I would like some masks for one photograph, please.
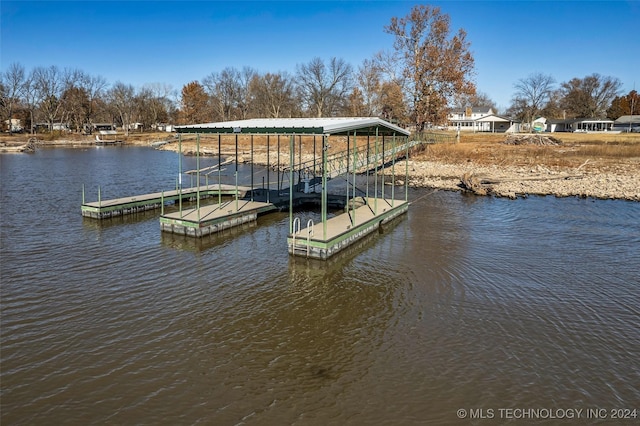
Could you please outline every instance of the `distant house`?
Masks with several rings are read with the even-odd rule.
[[[150,126],[157,131],[173,132],[175,131],[175,127],[173,124],[163,123],[157,123],[157,124]]]
[[[614,121],[613,130],[617,131],[626,132],[640,132],[640,115],[626,115],[620,117]]]
[[[17,118],[12,118],[9,120],[5,120],[4,123],[4,128],[7,132],[18,133],[23,131],[24,129],[22,125],[21,120]]]
[[[519,122],[506,117],[497,115],[491,107],[470,107],[463,110],[454,110],[448,116],[448,128],[454,130],[480,132],[515,132],[519,131]]]
[[[613,120],[606,119],[584,118],[573,118],[575,119],[553,120],[548,120],[546,130],[548,132],[605,132],[613,130]]]
[[[32,126],[35,132],[39,132],[52,130],[55,131],[64,131],[68,132],[70,129],[68,123],[56,122],[51,124],[51,128],[49,123],[44,123],[34,123]]]
[[[447,123],[450,128],[459,129],[462,131],[483,131],[478,129],[476,120],[493,114],[495,113],[491,107],[468,107],[463,110],[454,110],[449,113]]]

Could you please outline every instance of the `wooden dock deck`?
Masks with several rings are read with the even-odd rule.
[[[243,197],[252,189],[249,187],[220,184],[198,186],[196,187],[184,188],[180,190],[173,190],[113,199],[101,200],[94,202],[86,202],[81,205],[82,216],[98,219],[102,219],[149,210],[160,208],[164,202],[175,202],[181,198],[184,200],[193,200],[197,199],[198,195],[202,198],[207,198],[220,195]]]
[[[390,221],[400,215],[407,212],[409,205],[408,201],[377,198],[362,198],[364,205],[329,219],[324,223],[313,224],[306,228],[298,230],[294,229],[293,233],[288,235],[287,241],[289,253],[293,255],[319,259],[326,259],[374,231],[378,230],[381,225]]]
[[[160,226],[162,231],[194,237],[201,237],[250,222],[256,222],[258,215],[279,209],[272,203],[244,200],[233,200],[222,203],[211,205],[164,214],[160,218]]]

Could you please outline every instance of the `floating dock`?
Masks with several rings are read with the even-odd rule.
[[[378,230],[382,225],[407,212],[409,203],[404,200],[394,200],[378,198],[360,198],[362,205],[337,216],[328,219],[317,226],[309,221],[306,228],[301,229],[299,220],[294,221],[294,232],[289,234],[287,240],[289,253],[293,255],[325,260],[369,234]]]
[[[83,202],[81,206],[82,215],[96,219],[103,219],[155,209],[161,208],[167,202],[175,202],[180,199],[185,200],[197,200],[198,198],[207,198],[222,195],[229,196],[244,197],[247,192],[252,189],[248,187],[238,187],[234,185],[217,184],[187,188],[120,198],[104,200],[99,200],[95,202]]]
[[[229,228],[256,221],[258,215],[279,209],[272,203],[244,200],[232,200],[227,202],[192,209],[188,209],[163,215],[160,218],[161,231],[194,237],[201,237],[222,231]]]

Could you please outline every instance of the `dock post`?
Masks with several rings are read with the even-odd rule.
[[[179,138],[178,143],[179,147],[178,151],[179,161],[178,167],[179,165],[178,182],[178,187],[179,207],[180,217],[182,220],[182,157],[181,140],[182,142],[181,134],[179,134]]]
[[[85,204],[85,186],[86,185],[82,184],[82,204]]]
[[[279,195],[281,188],[281,183],[280,185],[281,180],[280,175],[281,175],[280,166],[280,136],[278,133],[277,138],[277,164],[276,168],[277,174],[277,186],[276,184],[277,190],[277,194]]]
[[[327,236],[327,173],[327,160],[328,140],[328,136],[324,133],[322,141],[322,160],[323,164],[322,169],[322,183],[321,206],[321,218],[323,225],[323,239],[326,240]]]
[[[197,141],[196,156],[196,163],[197,175],[197,191],[196,197],[197,195],[197,202],[196,200],[198,212],[198,219],[199,221],[200,197],[200,161],[199,157],[200,145],[200,135],[198,132],[196,143]]]
[[[405,158],[405,201],[408,201],[408,185],[409,155],[409,142],[408,137],[405,137],[404,140],[406,149]]]
[[[383,168],[381,187],[381,194],[382,200],[385,200],[385,175],[384,171],[385,159],[385,152],[386,154],[385,147],[385,134],[383,134],[382,137],[382,170]]]
[[[351,219],[351,216],[349,210],[349,165],[350,143],[350,136],[348,132],[347,133],[347,141],[346,158],[345,162],[346,172],[346,176],[345,180],[346,184],[345,193],[345,202],[346,212],[349,216]]]
[[[269,203],[270,201],[270,173],[269,175],[270,169],[270,135],[267,135],[267,160],[266,177],[267,185],[266,198],[266,202]]]
[[[197,145],[196,150],[196,154],[197,182],[196,181],[197,187],[197,192],[196,196],[197,198],[196,202],[197,214],[197,220],[200,221],[200,159],[199,155],[200,149],[200,135],[198,132],[196,141]]]
[[[367,140],[366,161],[366,166],[365,170],[366,170],[368,175],[369,170],[370,154],[370,136],[368,131],[367,136]],[[369,180],[367,176],[366,183],[366,198],[368,201],[369,195]]]
[[[291,134],[289,145],[290,156],[289,169],[289,223],[290,227],[289,228],[291,233],[293,233],[293,168],[295,160],[294,145],[294,140],[295,136]]]
[[[251,192],[250,199],[253,203],[254,199],[253,193],[254,185],[254,136],[255,135],[251,134],[250,139],[250,155],[251,161],[250,159],[251,179]]]
[[[98,188],[98,206],[101,207],[101,189],[99,185]]]
[[[353,154],[353,179],[352,198],[353,210],[352,221],[352,225],[356,225],[356,217],[355,219],[356,211],[355,201],[356,191],[356,179],[357,157],[357,132],[358,131],[354,130]]]
[[[235,200],[236,212],[238,212],[238,135],[236,132],[235,139]]]
[[[379,135],[379,131],[378,127],[376,127],[375,150],[375,170],[374,174],[375,178],[374,185],[374,214],[377,215],[377,204],[378,194],[377,190],[378,184],[378,147]]]
[[[391,199],[391,207],[394,207],[395,189],[395,171],[396,149],[396,135],[394,132],[392,140],[393,147],[392,152],[392,181],[391,192],[392,190]]]
[[[164,191],[161,191],[161,215],[164,215]]]
[[[218,133],[218,203],[220,206],[221,202],[221,135],[222,134]]]

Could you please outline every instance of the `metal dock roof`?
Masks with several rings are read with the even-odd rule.
[[[410,132],[398,126],[376,117],[334,117],[332,118],[261,118],[221,122],[176,126],[176,132],[181,133],[223,133],[284,134],[325,134],[338,135],[356,132],[360,134],[367,134],[374,135],[377,129],[379,135],[400,135],[409,136]]]

